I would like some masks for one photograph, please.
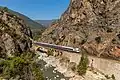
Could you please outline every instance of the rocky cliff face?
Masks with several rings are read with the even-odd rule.
[[[23,20],[16,16],[6,11],[8,10],[5,9],[0,9],[0,58],[3,58],[8,56],[17,55],[17,53],[23,53],[21,52],[29,51],[32,45],[31,42],[32,41],[28,38],[30,37],[31,39],[32,35],[31,30],[27,27]]]
[[[42,35],[43,35],[41,40],[45,42],[53,43],[57,44],[70,46],[77,47],[82,47],[87,50],[88,53],[91,54],[101,57],[100,56],[108,57],[116,59],[120,58],[120,0],[71,0],[70,4],[68,8],[62,15],[60,19],[57,23],[51,25],[51,27],[47,29],[46,30]]]

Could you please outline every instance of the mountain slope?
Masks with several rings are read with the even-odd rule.
[[[30,51],[31,46],[32,48],[32,43],[30,39],[28,38],[32,38],[32,33],[29,27],[27,27],[27,26],[24,22],[23,20],[16,16],[10,13],[3,9],[0,9],[0,57],[10,57],[12,55],[17,55],[17,53],[22,53],[28,51]]]
[[[4,9],[0,9],[0,80],[5,80],[3,79],[12,80],[44,80],[44,78],[40,69],[36,61],[37,57],[35,57],[36,55],[32,49],[31,51],[32,45],[32,40],[31,42],[32,34],[31,29],[27,26],[23,19],[22,19],[15,15],[10,13],[7,9],[3,8]]]
[[[6,10],[7,8],[9,12],[19,17],[24,20],[25,23],[32,29],[41,29],[45,27],[40,24],[36,22],[24,15],[15,11],[11,10],[6,7],[1,7],[0,5],[0,9],[6,8]]]
[[[47,29],[46,30],[42,35],[41,41],[58,44],[63,45],[76,47],[83,48],[87,51],[87,53],[98,56],[98,57],[102,56],[103,57],[107,57],[111,58],[118,59],[120,58],[120,30],[119,26],[120,20],[120,1],[118,0],[71,0],[70,4],[68,8],[62,15],[60,21],[56,22],[55,24],[51,25],[51,27]]]

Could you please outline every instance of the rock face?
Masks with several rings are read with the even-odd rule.
[[[5,9],[0,9],[0,58],[3,58],[8,56],[17,55],[17,53],[21,53],[27,51],[29,51],[32,45],[31,43],[32,43],[30,39],[28,38],[32,38],[32,34],[30,29],[26,26],[23,20],[16,16],[6,11],[8,10]]]
[[[69,46],[78,47],[86,49],[89,54],[92,54],[100,57],[101,56],[108,57],[116,59],[120,58],[120,0],[71,0],[70,4],[68,8],[62,15],[60,19],[57,23],[52,24],[50,28],[46,29],[46,31],[41,35],[43,35],[41,41],[52,43]]]

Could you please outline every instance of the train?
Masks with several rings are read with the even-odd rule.
[[[40,46],[52,48],[65,51],[78,53],[80,52],[79,48],[76,48],[64,46],[52,44],[39,42],[35,42],[33,43]]]

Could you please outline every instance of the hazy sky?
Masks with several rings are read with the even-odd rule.
[[[44,20],[48,19],[46,20],[51,19],[56,19],[60,17],[62,13],[66,10],[69,4],[69,1],[71,0],[0,0],[0,6],[6,6],[11,9],[24,14],[32,19],[40,19]]]

